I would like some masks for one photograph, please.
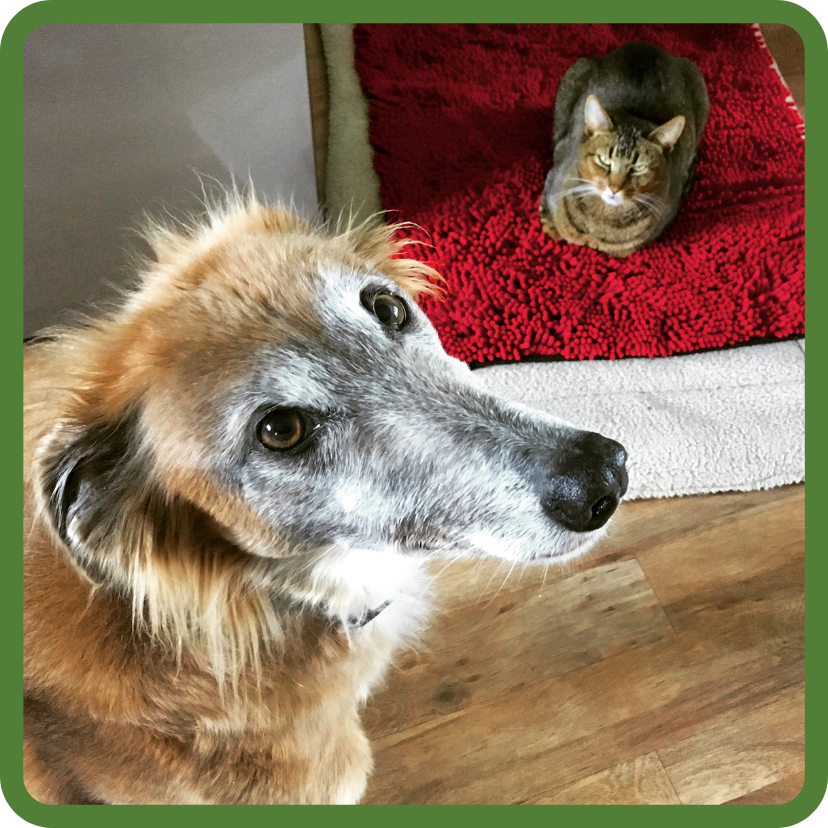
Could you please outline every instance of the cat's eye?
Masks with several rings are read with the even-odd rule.
[[[280,408],[272,410],[266,414],[259,424],[257,430],[257,436],[261,444],[272,451],[283,451],[291,449],[299,445],[316,429],[317,425],[308,414],[297,409],[287,408]]]
[[[611,165],[610,159],[607,156],[599,154],[596,158],[598,165],[609,169]]]
[[[633,175],[640,175],[644,174],[647,170],[647,166],[641,166],[637,165],[632,168]]]
[[[384,327],[394,330],[399,331],[407,324],[409,316],[406,303],[398,297],[388,293],[366,290],[361,295],[361,301],[364,307],[372,313]]]

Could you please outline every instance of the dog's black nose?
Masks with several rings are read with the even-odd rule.
[[[609,520],[627,489],[628,478],[626,468],[627,452],[621,444],[593,432],[583,432],[556,458],[553,473],[542,501],[543,508],[552,519],[566,528],[578,532],[592,531],[601,527]]]

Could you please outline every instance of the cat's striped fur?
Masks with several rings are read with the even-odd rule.
[[[696,65],[649,44],[627,44],[602,59],[582,58],[565,73],[556,98],[554,158],[540,205],[541,223],[546,234],[576,244],[589,246],[621,259],[656,239],[675,216],[690,185],[697,147],[710,110],[704,81]]]

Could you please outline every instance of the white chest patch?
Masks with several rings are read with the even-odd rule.
[[[345,549],[332,549],[312,570],[313,599],[325,606],[328,615],[339,620],[351,640],[354,654],[362,663],[354,693],[357,702],[362,703],[376,684],[381,680],[395,652],[408,644],[425,628],[431,606],[429,588],[433,579],[426,572],[424,559],[403,555],[391,549],[381,550]],[[379,608],[380,612],[371,619],[370,614]],[[355,620],[368,618],[363,625]]]
[[[405,602],[425,600],[426,582],[422,560],[401,554],[391,549],[371,550],[344,548],[334,548],[314,565],[311,580],[320,599],[326,603],[330,614],[344,619],[363,616],[367,612],[387,602]],[[342,504],[357,502],[360,496],[359,491],[351,487],[347,487],[336,495]]]

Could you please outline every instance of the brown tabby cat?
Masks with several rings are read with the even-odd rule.
[[[553,163],[540,204],[541,223],[546,234],[623,258],[657,238],[675,216],[691,183],[696,150],[709,112],[708,94],[702,74],[690,60],[679,58],[654,45],[633,42],[615,50],[602,59],[581,58],[564,74],[555,101]]]

